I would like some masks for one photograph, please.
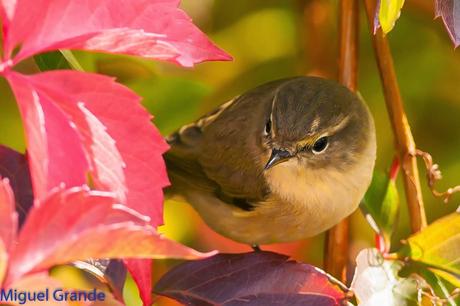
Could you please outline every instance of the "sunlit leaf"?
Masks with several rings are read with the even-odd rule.
[[[8,58],[16,46],[21,45],[20,51],[15,57],[15,62],[35,54],[58,49],[78,49],[91,50],[138,55],[148,58],[171,61],[186,66],[208,60],[226,60],[231,59],[226,53],[214,46],[200,30],[195,27],[188,16],[178,8],[179,0],[136,0],[132,1],[108,0],[74,1],[64,0],[23,0],[17,2],[14,13],[10,19],[5,42],[5,52]]]
[[[460,213],[455,212],[437,220],[424,229],[420,232],[408,238],[407,243],[400,251],[400,256],[409,258],[414,261],[426,264],[435,268],[440,269],[458,276],[460,276]]]
[[[133,279],[136,283],[139,291],[139,294],[145,306],[148,306],[152,304],[152,260],[148,259],[128,259],[123,261],[124,262]]]
[[[370,186],[362,202],[361,206],[369,222],[376,232],[384,238],[385,246],[389,251],[391,240],[391,236],[397,224],[397,219],[399,212],[399,198],[395,180],[399,166],[396,161],[393,165],[389,175],[384,174],[380,172],[374,172],[373,178]]]
[[[17,244],[11,253],[8,274],[8,280],[13,281],[28,273],[43,271],[53,266],[79,260],[94,258],[199,258],[205,255],[161,236],[151,227],[147,225],[148,219],[122,205],[117,204],[116,200],[111,193],[96,191],[91,191],[86,188],[75,187],[70,189],[58,189],[54,191],[43,201],[33,207],[19,235]]]
[[[416,284],[414,280],[401,278],[397,275],[402,266],[399,262],[384,260],[381,254],[375,249],[364,249],[358,255],[356,259],[356,267],[351,287],[359,301],[359,306],[398,306],[407,305],[416,301]]]
[[[0,284],[2,284],[5,276],[6,274],[8,262],[8,253],[5,245],[2,239],[0,239]]]
[[[395,24],[401,13],[401,10],[404,4],[404,0],[379,0],[378,5],[378,21],[377,18],[375,20],[382,29],[384,33],[390,32],[393,28]]]
[[[243,254],[220,254],[204,260],[185,263],[178,266],[169,271],[157,284],[155,288],[156,293],[170,297],[188,305],[313,305],[317,306],[328,305],[339,305],[344,298],[344,293],[331,283],[325,273],[312,266],[289,260],[287,256],[269,252],[252,252]]]
[[[65,115],[45,93],[37,91],[27,77],[16,73],[11,73],[8,78],[17,99],[26,134],[26,138],[31,175],[35,198],[40,199],[47,196],[49,191],[63,183],[67,186],[80,186],[86,183],[86,176],[89,166],[77,131]],[[72,160],[72,167],[68,167],[68,160]]]
[[[459,5],[460,5],[458,0],[435,0],[435,11],[436,17],[441,17],[448,33],[452,41],[456,47],[460,45],[460,14]]]
[[[14,290],[15,289],[19,292],[38,292],[48,290],[52,294],[54,290],[63,288],[62,284],[57,280],[51,277],[45,272],[43,273],[37,273],[20,279],[15,282],[11,283],[8,287]],[[66,306],[70,304],[65,301],[57,301],[51,297],[46,301],[40,302],[41,301],[33,302],[27,302],[26,305],[30,305],[51,306]]]
[[[115,192],[120,202],[151,218],[151,224],[157,226],[162,223],[163,187],[169,183],[161,154],[167,149],[166,143],[150,121],[150,116],[140,104],[138,96],[124,86],[115,83],[113,79],[104,76],[74,71],[50,71],[32,76],[26,76],[11,73],[8,78],[17,97],[25,124],[33,184],[36,197],[40,199],[55,187],[63,183],[68,187],[85,184],[89,172],[96,188]],[[70,159],[73,167],[68,167]]]

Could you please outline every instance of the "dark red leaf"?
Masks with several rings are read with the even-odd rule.
[[[13,192],[10,186],[8,178],[0,178],[0,286],[4,278],[7,270],[7,266],[9,258],[8,254],[15,241],[16,237],[17,229],[17,215],[15,211],[15,205]]]
[[[28,163],[26,157],[22,154],[0,144],[0,176],[9,179],[9,183],[14,193],[16,204],[16,209],[19,214],[19,223],[22,224],[28,211],[33,203],[33,194]]]
[[[460,45],[460,12],[457,7],[459,4],[457,0],[435,0],[435,11],[436,17],[441,17],[452,41],[456,47]]]
[[[17,215],[15,209],[14,195],[7,178],[0,178],[0,240],[2,243],[5,250],[9,250],[12,244],[15,242],[17,230]]]
[[[242,254],[220,254],[207,259],[182,264],[169,271],[156,285],[155,292],[175,299],[187,305],[338,305],[345,297],[343,292],[335,285],[330,282],[328,276],[313,266],[289,260],[287,256],[269,252],[253,252]]]

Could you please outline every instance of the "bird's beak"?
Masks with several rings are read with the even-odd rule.
[[[272,153],[266,165],[265,164],[264,170],[268,170],[269,169],[275,165],[280,163],[286,161],[293,156],[291,153],[285,150],[274,149],[273,148]]]

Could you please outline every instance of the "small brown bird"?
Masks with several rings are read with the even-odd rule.
[[[371,181],[376,152],[375,130],[373,120],[365,104],[347,88],[332,81],[314,77],[296,77],[271,82],[260,86],[224,104],[213,112],[193,123],[185,126],[167,138],[171,148],[165,157],[172,186],[169,191],[174,195],[180,195],[195,208],[209,226],[223,235],[240,242],[255,245],[297,240],[312,236],[328,229],[353,212],[358,206]]]

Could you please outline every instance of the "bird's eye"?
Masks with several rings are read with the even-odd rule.
[[[265,131],[265,135],[269,135],[271,132],[271,121],[269,118],[268,121],[266,123],[264,133]]]
[[[312,148],[312,152],[315,154],[319,154],[325,151],[328,145],[328,138],[326,137],[321,137],[313,144]]]

